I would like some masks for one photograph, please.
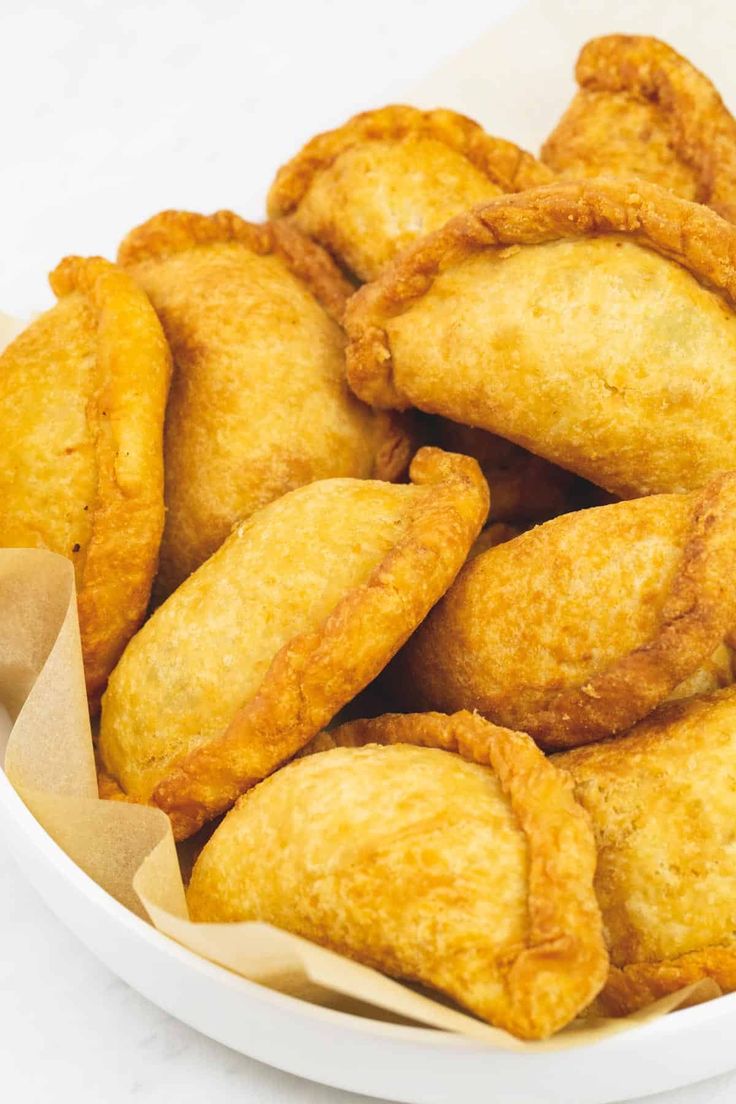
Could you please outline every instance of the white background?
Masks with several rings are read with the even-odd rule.
[[[354,111],[407,95],[421,76],[520,5],[512,0],[373,0],[369,3],[312,0],[308,3],[150,0],[144,4],[0,2],[0,98],[4,131],[0,167],[0,310],[27,316],[50,302],[45,273],[67,252],[114,254],[117,242],[131,226],[166,206],[208,211],[227,206],[256,219],[263,214],[263,196],[277,166],[316,131],[341,122]],[[357,1104],[362,1098],[315,1086],[269,1069],[205,1039],[149,1004],[97,963],[48,912],[11,863],[0,840],[0,1098],[9,1104],[159,1102],[246,1101],[267,1104]],[[551,126],[572,89],[569,26],[579,27],[581,42],[593,31],[649,30],[666,36],[703,65],[703,27],[723,46],[708,68],[721,84],[729,75],[733,31],[705,13],[713,4],[595,3],[537,5],[547,47],[509,54],[500,31],[479,79],[456,92],[451,106],[471,106],[495,132],[529,143]],[[736,1098],[736,1074],[650,1100],[663,1104],[725,1104]],[[549,95],[535,95],[512,134],[502,123],[513,118],[523,74],[533,66],[550,72]],[[415,96],[423,101],[435,98],[431,90]]]

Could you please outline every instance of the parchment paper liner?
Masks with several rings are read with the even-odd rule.
[[[0,728],[0,755],[6,740],[5,768],[8,779],[45,830],[80,867],[117,900],[185,947],[251,980],[298,997],[365,1016],[414,1022],[465,1035],[505,1050],[556,1049],[592,1042],[719,993],[714,983],[706,980],[668,997],[627,1019],[577,1021],[549,1042],[527,1044],[389,978],[292,935],[262,923],[192,924],[188,919],[178,857],[167,816],[154,808],[99,800],[83,676],[72,563],[61,557],[42,550],[0,550],[0,698],[13,724],[4,736]]]

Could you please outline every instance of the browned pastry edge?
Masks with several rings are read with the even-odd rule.
[[[527,735],[495,725],[468,711],[448,715],[436,713],[391,715],[351,722],[315,738],[302,752],[307,755],[337,747],[403,743],[448,751],[492,769],[527,841],[529,856],[529,939],[507,963],[506,986],[510,1004],[509,1017],[497,1025],[523,1038],[540,1038],[562,1027],[597,994],[607,975],[608,961],[592,884],[597,855],[588,816],[572,797],[572,782],[547,761]],[[534,1016],[538,990],[549,986],[549,970],[560,974],[568,985],[576,982],[577,1000],[574,1008],[563,1008],[558,1022],[541,1029]],[[580,882],[590,883],[590,905],[580,898]]]
[[[445,226],[409,247],[372,283],[365,285],[350,299],[344,320],[348,335],[347,366],[349,384],[361,399],[379,407],[404,409],[412,405],[411,397],[402,393],[394,383],[391,347],[385,325],[389,319],[405,312],[431,288],[435,276],[483,250],[518,244],[526,245],[605,234],[622,235],[683,265],[702,283],[727,297],[731,306],[736,306],[736,228],[706,207],[679,198],[657,186],[633,178],[586,181],[563,181],[515,195],[504,195],[451,219]]]
[[[297,208],[317,173],[329,167],[341,153],[362,142],[372,140],[400,140],[410,135],[438,140],[468,159],[475,167],[507,193],[537,186],[552,179],[552,172],[534,157],[511,142],[487,134],[481,126],[466,116],[444,109],[424,111],[405,105],[388,106],[356,115],[339,128],[319,134],[310,140],[295,157],[279,169],[268,196],[268,213],[274,218],[291,214]]]
[[[163,458],[158,480],[151,478],[151,457],[141,439],[135,396],[140,392],[142,379],[150,387],[160,387],[161,426],[152,428],[162,434],[163,415],[170,374],[170,354],[161,326],[145,294],[125,271],[103,259],[69,256],[49,276],[52,289],[59,298],[77,291],[84,295],[96,319],[99,387],[86,412],[93,430],[97,478],[95,500],[89,504],[91,534],[82,563],[77,598],[87,690],[92,711],[96,711],[108,677],[128,640],[143,621],[157,564],[164,519],[163,484]],[[163,369],[160,380],[154,380],[151,362],[156,359]]]
[[[434,493],[411,505],[406,534],[387,554],[365,583],[348,592],[318,629],[292,638],[275,656],[256,695],[242,706],[223,735],[184,756],[154,790],[153,802],[169,814],[178,840],[192,834],[207,820],[232,805],[236,798],[285,760],[291,757],[381,670],[455,578],[488,513],[488,489],[475,460],[426,447],[416,454],[409,470],[412,483],[434,487]],[[263,772],[253,772],[254,748],[263,748]]]
[[[221,210],[211,215],[168,209],[156,215],[130,232],[120,244],[118,252],[118,264],[128,267],[150,259],[161,259],[205,245],[232,242],[241,244],[250,251],[259,255],[275,254],[282,259],[294,276],[301,280],[331,317],[341,323],[347,300],[354,289],[323,248],[285,221],[275,221],[259,224],[248,222],[229,210]]]
[[[612,966],[607,980],[595,1003],[595,1011],[606,1016],[625,1016],[638,1010],[661,998],[706,978],[711,978],[725,991],[736,990],[736,950],[733,946],[724,945],[710,947],[684,954],[675,958],[651,962],[634,963],[621,968]]]
[[[678,157],[694,171],[697,181],[697,200],[711,206],[726,218],[736,219],[736,123],[711,81],[685,58],[665,43],[653,37],[616,34],[593,39],[584,45],[577,61],[575,75],[582,89],[594,92],[626,93],[656,106],[669,136],[671,145]],[[542,160],[554,167],[554,131],[542,149]]]

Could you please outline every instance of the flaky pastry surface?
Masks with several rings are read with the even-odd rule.
[[[734,942],[734,887],[736,868],[733,846],[733,808],[736,795],[736,688],[729,687],[714,694],[666,705],[621,738],[554,756],[554,764],[573,778],[576,799],[590,815],[598,850],[596,890],[602,910],[612,965],[608,982],[597,1004],[602,1012],[624,1015],[705,976],[713,978],[725,992],[736,989],[736,946]]]
[[[346,313],[348,382],[364,401],[395,410],[413,406],[497,433],[621,496],[696,489],[715,474],[736,468],[736,426],[730,415],[736,401],[736,229],[707,208],[681,200],[662,189],[640,181],[563,182],[499,199],[460,216],[409,249],[380,278],[353,295]]]
[[[145,613],[156,568],[164,517],[162,443],[164,413],[170,375],[170,355],[161,327],[145,294],[123,270],[100,258],[67,257],[49,277],[59,303],[32,322],[0,356],[0,545],[7,547],[41,547],[67,556],[75,565],[79,616],[87,690],[93,710],[110,672]]]
[[[488,489],[474,460],[427,448],[419,451],[411,464],[411,486],[352,479],[321,480],[282,497],[239,525],[221,548],[162,605],[131,643],[112,678],[103,702],[100,742],[103,768],[137,801],[153,801],[171,815],[176,836],[184,837],[233,803],[239,795],[295,753],[348,702],[375,677],[451,583],[484,522],[488,507]]]
[[[133,231],[120,247],[120,259],[151,298],[172,347],[175,369],[167,415],[165,444],[167,516],[156,592],[162,599],[218,548],[235,524],[280,495],[315,479],[337,476],[393,478],[403,474],[409,461],[410,441],[398,419],[369,410],[352,395],[345,383],[343,334],[338,324],[349,288],[323,250],[287,224],[253,225],[224,210],[210,217],[169,210]]]
[[[733,472],[690,496],[654,496],[565,515],[475,556],[399,655],[388,675],[397,701],[406,706],[443,709],[474,708],[496,722],[527,731],[546,747],[577,746],[627,729],[670,696],[712,689],[732,680],[730,656],[723,642],[736,618],[736,476]]]
[[[271,217],[289,216],[303,231],[322,243],[343,266],[362,280],[374,279],[397,253],[419,237],[439,227],[455,214],[501,193],[518,191],[548,182],[553,176],[545,166],[510,142],[488,135],[477,123],[450,110],[421,111],[405,105],[392,105],[355,116],[340,128],[315,136],[298,155],[279,170],[269,195],[268,207]]]
[[[194,921],[262,920],[281,926],[393,975],[435,986],[490,1022],[524,1038],[543,1038],[566,1024],[598,991],[606,974],[607,960],[592,883],[596,856],[589,827],[567,784],[525,735],[501,729],[469,713],[449,717],[436,714],[384,717],[352,723],[319,738],[305,750],[311,754],[290,764],[241,799],[205,847],[195,867],[187,897]]]
[[[667,44],[648,36],[609,35],[591,40],[582,48],[575,69],[580,90],[543,147],[541,158],[556,172],[570,178],[605,176],[636,176],[669,189],[683,198],[707,204],[732,221],[736,218],[736,123],[710,80]]]

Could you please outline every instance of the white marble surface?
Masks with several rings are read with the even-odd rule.
[[[339,122],[353,111],[399,94],[435,64],[519,4],[514,0],[403,0],[371,0],[371,5],[330,1],[254,3],[241,0],[152,0],[122,4],[67,2],[45,7],[3,0],[0,4],[0,96],[5,140],[0,171],[0,233],[4,262],[0,269],[0,310],[28,315],[49,300],[44,275],[66,251],[113,253],[116,241],[133,224],[166,205],[208,210],[227,205],[258,218],[261,198],[276,165],[317,129]],[[261,1104],[357,1104],[361,1098],[299,1081],[228,1051],[167,1016],[120,982],[62,927],[23,880],[0,842],[0,1100],[13,1104],[114,1104],[245,1100]],[[663,1104],[730,1104],[736,1095],[736,1074],[650,1100]],[[696,5],[666,5],[687,23]],[[651,2],[652,26],[656,31],[657,3]]]

